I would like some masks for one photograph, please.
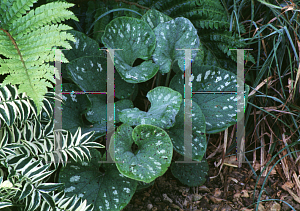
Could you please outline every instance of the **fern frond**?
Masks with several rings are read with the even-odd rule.
[[[49,176],[55,171],[48,171],[49,165],[42,164],[41,160],[35,160],[34,158],[25,156],[22,154],[17,156],[10,156],[6,159],[5,164],[6,166],[10,165],[8,179],[10,180],[3,181],[3,177],[0,177],[0,208],[2,208],[17,205],[17,203],[25,204],[25,210],[36,210],[39,206],[43,210],[64,210],[89,211],[93,210],[93,205],[88,205],[86,200],[83,201],[75,195],[70,198],[65,196],[64,192],[60,192],[54,195],[54,191],[62,188],[64,183],[41,183],[40,181]]]
[[[38,30],[40,27],[57,23],[59,23],[66,20],[71,19],[78,21],[79,21],[77,17],[70,11],[66,10],[67,8],[75,6],[74,5],[74,4],[62,2],[54,2],[43,5],[42,5],[34,10],[31,10],[29,13],[22,17],[18,19],[18,22],[13,24],[10,27],[10,33],[14,36],[30,33],[33,31]]]
[[[3,80],[3,85],[10,84],[14,85],[19,83],[19,92],[26,92],[28,96],[32,98],[37,108],[37,113],[39,114],[43,105],[43,96],[47,91],[47,87],[54,87],[50,82],[55,83],[54,76],[54,67],[43,63],[47,62],[51,62],[55,61],[55,55],[54,46],[60,46],[71,49],[71,47],[67,40],[75,42],[73,35],[62,32],[72,28],[62,24],[54,24],[69,19],[78,20],[74,13],[65,9],[75,5],[63,2],[54,2],[43,5],[23,16],[29,8],[36,1],[32,0],[16,0],[11,7],[7,11],[7,2],[3,8],[4,13],[0,13],[3,20],[0,24],[0,53],[9,59],[0,59],[0,74],[11,73]],[[68,62],[65,58],[62,53],[62,62]]]
[[[9,7],[10,9],[13,3],[13,1],[11,0],[2,0],[0,6],[0,14],[4,14],[7,10],[8,12]],[[1,15],[0,18],[0,26],[4,21],[4,19]]]
[[[74,136],[68,131],[63,130],[59,132],[62,138],[61,142],[54,144],[53,121],[49,122],[44,129],[41,128],[41,124],[36,120],[35,120],[33,125],[30,121],[26,121],[22,130],[15,128],[9,133],[6,128],[4,131],[5,134],[11,134],[15,140],[19,144],[13,145],[15,148],[19,147],[19,153],[23,154],[27,156],[33,156],[43,161],[44,164],[53,163],[55,168],[57,168],[59,164],[58,159],[60,158],[63,166],[67,166],[66,165],[70,156],[74,161],[81,161],[86,160],[90,161],[91,157],[90,152],[88,148],[104,148],[104,146],[95,142],[91,139],[94,133],[94,131],[89,132],[82,135],[81,132],[81,128],[78,128]]]
[[[232,46],[232,48],[236,47],[237,48],[241,48],[245,46],[245,43],[244,43],[237,37],[232,36],[232,33],[227,31],[221,31],[205,32],[203,31],[200,35],[199,37],[202,41],[207,42],[216,42],[225,44],[229,46]]]
[[[25,116],[28,117],[28,113],[23,113],[28,110],[29,106],[27,101],[21,97],[20,99],[17,99],[18,95],[18,91],[17,91],[16,87],[10,85],[4,86],[0,85],[0,121],[1,125],[3,125],[2,121],[8,125],[8,126],[12,126],[15,120],[16,116],[21,115],[21,118],[25,119]],[[23,106],[28,106],[24,112]]]
[[[192,2],[191,0],[191,5],[202,9],[203,8],[213,8],[217,10],[221,10],[224,11],[224,8],[222,4],[221,4],[219,0],[215,1],[205,0],[193,0]]]
[[[9,4],[5,4],[8,6],[4,12],[5,13],[1,13],[3,17],[2,18],[3,20],[0,26],[2,27],[0,28],[6,28],[14,22],[21,18],[23,14],[25,14],[27,10],[28,10],[34,5],[32,4],[38,1],[36,0],[28,0],[24,1],[10,1],[10,3]],[[6,2],[8,2],[7,0]]]
[[[62,154],[63,164],[65,166],[70,156],[74,161],[88,159],[92,159],[88,148],[105,148],[100,144],[94,142],[91,138],[94,132],[89,132],[82,135],[80,127],[73,136],[70,132],[64,130],[60,131],[62,139],[61,143],[62,147],[57,149],[54,145],[54,137],[53,130],[54,126],[53,111],[53,106],[48,99],[44,98],[44,105],[41,114],[50,116],[45,126],[42,122],[43,116],[32,115],[34,110],[33,105],[35,104],[23,93],[19,94],[15,86],[8,85],[0,87],[0,111],[2,123],[0,131],[0,162],[8,171],[7,180],[3,182],[3,177],[0,177],[0,208],[11,207],[25,205],[24,210],[63,210],[86,211],[93,210],[93,205],[87,205],[87,200],[83,201],[75,195],[73,198],[64,197],[64,192],[54,195],[54,191],[62,188],[63,183],[43,183],[42,181],[49,177],[57,168],[58,164],[56,159],[59,154]],[[56,165],[54,170],[48,170],[52,162]],[[50,92],[45,96],[53,94],[55,94]]]
[[[206,20],[200,20],[196,19],[198,20],[191,20],[191,21],[194,25],[196,28],[205,29],[212,29],[227,28],[229,27],[229,23],[226,21],[222,21]]]
[[[187,18],[191,20],[198,19],[203,19],[219,21],[226,21],[227,19],[225,11],[209,8],[196,9],[192,8],[189,10],[185,9],[191,7],[190,5],[183,5],[183,6],[178,9],[178,10],[171,13],[170,14],[171,17],[177,14],[182,15]]]
[[[2,209],[6,207],[11,207],[14,205],[12,199],[20,189],[23,186],[19,183],[11,183],[15,181],[11,181],[13,180],[8,178],[7,180],[3,181],[3,176],[1,176],[0,179],[0,209]]]

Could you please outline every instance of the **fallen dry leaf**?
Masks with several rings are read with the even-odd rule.
[[[219,197],[221,194],[221,192],[219,188],[215,188],[214,197]]]
[[[242,190],[241,193],[241,197],[249,198],[249,195],[247,190]]]

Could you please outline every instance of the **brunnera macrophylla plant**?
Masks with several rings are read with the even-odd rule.
[[[59,177],[59,182],[64,183],[66,195],[71,196],[75,194],[93,204],[97,210],[121,210],[127,205],[135,192],[165,173],[169,167],[175,177],[184,184],[191,186],[203,185],[208,172],[208,164],[203,157],[207,148],[206,134],[216,133],[224,130],[237,122],[237,96],[232,94],[194,94],[192,98],[192,154],[185,153],[184,144],[184,76],[185,66],[184,51],[179,49],[201,49],[192,51],[192,74],[190,80],[193,92],[200,91],[236,91],[237,78],[236,74],[209,63],[195,27],[187,18],[181,17],[173,19],[153,9],[144,14],[141,18],[125,17],[119,17],[112,20],[106,27],[101,42],[109,49],[122,49],[114,52],[115,77],[115,123],[120,125],[115,131],[107,150],[117,163],[99,163],[100,160],[106,160],[106,153],[101,153],[96,150],[91,150],[94,159],[89,162],[73,162],[62,168]],[[72,44],[72,51],[65,51],[64,53],[69,62],[62,69],[63,76],[74,83],[63,83],[63,92],[79,91],[98,92],[106,92],[107,64],[107,56],[111,56],[99,51],[97,42],[81,33],[76,31],[69,31],[74,37],[76,42]],[[62,107],[63,129],[75,132],[77,127],[81,127],[83,133],[95,131],[94,138],[98,138],[106,135],[106,96],[99,94],[73,94],[63,96],[64,102]],[[140,87],[137,85],[152,79],[157,73],[164,74],[170,74],[171,70],[177,73],[171,80],[169,87],[158,86],[149,91],[146,96],[151,104],[149,111],[143,111],[133,105]],[[181,155],[191,158],[199,163],[171,163],[174,150]],[[134,67],[134,61],[139,58],[145,60],[139,65]],[[133,143],[138,146],[138,150],[132,150]],[[249,88],[246,84],[246,104]]]

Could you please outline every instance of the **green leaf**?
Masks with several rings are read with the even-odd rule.
[[[161,23],[167,22],[171,20],[172,20],[172,18],[168,16],[163,13],[159,12],[158,10],[152,9],[150,10],[149,10],[142,16],[142,20],[143,20],[150,25],[149,26],[153,29],[159,25]]]
[[[113,20],[106,26],[104,35],[102,37],[102,43],[109,49],[123,49],[121,50],[115,50],[114,55],[115,67],[116,69],[124,80],[129,83],[139,83],[144,82],[152,78],[157,72],[159,67],[154,63],[152,61],[151,56],[154,49],[156,40],[153,32],[149,25],[143,21],[136,18],[128,17],[120,17]],[[138,58],[145,60],[147,60],[137,66],[133,67],[134,61]]]
[[[77,59],[84,58],[99,58],[101,55],[101,50],[99,50],[99,46],[97,42],[91,38],[87,37],[84,33],[74,30],[68,30],[68,32],[74,36],[75,40],[75,42],[70,42],[70,46],[72,47],[72,50],[64,50],[63,52],[67,60],[71,63],[73,61],[74,63]],[[66,79],[70,79],[68,71],[68,64],[62,64],[62,70],[61,68],[62,76],[62,77]],[[99,71],[105,68],[99,67],[98,67]],[[98,80],[102,80],[104,79],[100,78]],[[85,69],[85,71],[89,71],[87,70]]]
[[[48,193],[43,192],[39,192],[43,198],[43,199],[47,201],[47,202],[51,207],[54,211],[56,208],[54,200]]]
[[[0,207],[1,209],[7,207],[13,206],[13,203],[9,202],[0,202]]]
[[[132,96],[132,100],[134,100],[136,97],[138,93],[138,84],[128,83],[121,78],[120,74],[116,71],[114,74],[115,80],[115,97],[119,99],[130,99]]]
[[[19,195],[19,200],[21,200],[28,196],[30,194],[34,188],[34,186],[29,182],[25,184],[23,188],[20,197]]]
[[[37,187],[37,189],[43,192],[47,192],[46,193],[56,190],[64,185],[61,183],[41,183],[43,184],[39,184]]]
[[[174,177],[175,177],[182,183],[191,187],[199,186],[204,184],[208,175],[209,166],[208,165],[207,161],[204,159],[197,163],[172,163],[171,168],[172,173]],[[179,157],[178,161],[183,161],[183,157]]]
[[[68,130],[73,134],[77,131],[78,127],[82,127],[82,133],[86,133],[91,131],[95,131],[95,134],[93,136],[93,140],[94,140],[106,134],[106,124],[107,114],[106,109],[107,103],[105,94],[78,94],[72,93],[63,95],[64,104],[62,104],[62,125],[63,129]],[[125,101],[116,102],[116,110],[119,111],[123,110],[125,108],[131,108],[134,106],[130,100],[123,100]],[[64,83],[62,86],[64,92],[80,91],[79,87],[73,84]],[[115,119],[118,120],[117,112]]]
[[[39,205],[41,201],[41,195],[39,191],[35,190],[34,189],[32,196],[31,194],[31,198],[29,206],[29,210],[35,210]]]
[[[131,126],[143,124],[150,124],[159,127],[163,129],[172,127],[175,122],[175,117],[180,109],[180,105],[182,98],[179,93],[167,87],[159,86],[148,92],[146,97],[148,98],[151,104],[151,107],[148,112],[141,111],[137,108],[130,109],[126,109],[122,110],[119,114],[120,121],[125,123]]]
[[[118,124],[120,121],[119,116],[119,112],[125,109],[132,108],[134,107],[133,102],[127,99],[123,99],[125,100],[120,100],[116,102],[115,103],[115,120]]]
[[[116,163],[118,170],[127,177],[143,182],[150,183],[158,177],[163,175],[167,170],[171,163],[173,151],[173,146],[170,138],[166,132],[162,129],[158,127],[151,125],[140,125],[132,129],[128,124],[122,124],[117,130],[114,135],[114,141],[111,140],[109,149],[113,159],[117,162],[123,162],[121,163]],[[133,152],[131,148],[133,142],[138,146],[138,150]],[[113,145],[114,147],[114,152],[113,149]]]
[[[102,108],[98,114],[103,116],[100,120],[99,118],[97,123],[93,123],[93,128],[90,127],[91,123],[85,122],[83,121],[82,114],[87,113],[88,109],[91,107],[91,103],[88,99],[86,95],[80,94],[76,94],[70,93],[72,94],[66,94],[62,97],[65,102],[62,105],[62,128],[69,131],[73,134],[77,131],[78,127],[81,127],[83,133],[89,132],[91,131],[95,131],[94,137],[100,137],[106,134],[106,130],[105,119],[106,113]],[[70,84],[62,84],[63,90],[65,92],[79,91],[79,89],[76,85]],[[99,96],[105,101],[105,95],[103,96]],[[103,103],[105,106],[104,102]]]
[[[154,185],[155,180],[151,181],[153,182],[147,183],[140,181],[138,181],[138,186],[137,184],[136,192],[138,192],[144,189]]]
[[[194,160],[201,161],[206,151],[207,144],[205,131],[206,131],[205,117],[197,103],[193,102],[192,103],[192,155],[184,152],[184,102],[182,102],[181,105],[180,110],[177,115],[175,125],[169,129],[166,130],[172,141],[174,148],[178,153],[182,155],[193,159]]]
[[[192,92],[201,91],[201,92],[205,91],[208,93],[201,93],[193,95],[192,100],[198,104],[205,117],[206,125],[206,133],[212,134],[220,132],[233,125],[238,121],[241,119],[236,120],[237,112],[237,97],[235,93],[231,94],[227,93],[224,93],[224,91],[237,92],[237,81],[236,83],[237,76],[233,73],[221,68],[214,66],[207,65],[203,65],[199,62],[194,62],[192,68],[192,75],[190,80],[192,83]],[[170,83],[170,87],[184,95],[184,75],[181,73],[175,75],[172,79]],[[246,96],[245,101],[245,105],[247,105],[247,102],[249,90],[249,86],[245,84],[245,92]],[[209,92],[220,92],[216,94]]]
[[[67,167],[61,169],[58,181],[65,184],[65,192],[66,196],[72,196],[76,194],[80,197],[87,200],[88,203],[91,203],[100,210],[105,211],[119,211],[125,207],[129,202],[135,192],[137,184],[137,181],[131,179],[126,177],[120,173],[114,164],[109,164],[105,163],[102,165],[97,161],[103,160],[100,153],[95,149],[91,150],[92,157],[91,162],[80,162],[76,163],[73,161],[66,166]]]
[[[178,49],[201,49],[201,46],[197,31],[191,22],[187,19],[183,17],[180,17],[173,20],[159,24],[154,30],[155,35],[157,41],[155,50],[153,54],[153,59],[155,63],[159,65],[159,71],[164,74],[169,72],[174,62],[178,60],[178,65],[180,69],[184,72],[185,64],[185,50],[175,50]],[[191,55],[192,59],[196,57],[198,50],[192,50]]]
[[[86,57],[80,57],[75,60],[71,61],[67,66],[68,70],[68,74],[70,78],[74,81],[76,85],[78,85],[81,89],[83,91],[94,92],[92,91],[104,92],[106,91],[107,65],[107,59],[103,57],[100,57],[92,56],[87,59]],[[90,53],[90,51],[86,51],[86,53]]]
[[[98,43],[81,32],[71,31],[77,41],[73,44],[73,48],[72,52],[66,52],[66,56],[70,62],[66,67],[67,71],[67,75],[74,83],[80,87],[82,91],[95,92],[106,92],[107,86],[107,58],[99,55],[104,52],[99,51],[98,47]],[[118,72],[114,72],[115,82],[115,97],[119,99],[128,99],[136,93],[138,88],[137,84],[130,84],[125,82],[121,77]],[[87,94],[88,98],[92,98],[95,95],[88,95]],[[97,119],[97,115],[92,115]]]
[[[24,1],[15,1],[7,10],[1,11],[2,20],[1,25],[0,40],[1,46],[7,46],[4,48],[0,48],[0,54],[8,59],[0,59],[0,74],[10,73],[3,81],[3,85],[9,84],[14,85],[19,84],[18,91],[24,93],[32,99],[35,105],[33,111],[36,116],[40,114],[43,103],[44,96],[47,92],[47,87],[52,88],[53,86],[50,82],[55,83],[53,76],[53,66],[45,65],[45,62],[54,61],[55,57],[54,51],[50,51],[55,46],[61,46],[65,48],[71,47],[66,40],[74,41],[73,37],[64,31],[72,28],[63,24],[56,24],[68,19],[79,20],[71,11],[65,10],[75,4],[62,3],[60,2],[54,2],[42,5],[26,13],[36,0],[28,0]],[[62,63],[67,61],[62,54]]]

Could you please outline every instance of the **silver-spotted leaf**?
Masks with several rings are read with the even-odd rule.
[[[151,106],[148,112],[141,111],[137,108],[130,109],[126,109],[122,110],[119,114],[120,121],[129,125],[134,126],[142,124],[149,124],[154,125],[163,129],[167,129],[173,126],[175,122],[175,118],[180,108],[180,105],[182,101],[182,96],[177,92],[167,87],[159,86],[148,92],[146,97],[150,100]]]
[[[103,122],[94,123],[92,129],[89,123],[85,122],[82,117],[82,114],[86,113],[91,107],[91,103],[86,95],[81,94],[77,94],[71,91],[79,91],[80,88],[74,84],[64,83],[62,86],[62,92],[72,92],[71,94],[63,94],[61,98],[65,101],[62,104],[62,128],[69,131],[73,134],[77,131],[78,127],[81,127],[83,133],[89,132],[91,131],[95,131],[94,138],[100,137],[106,134],[106,126],[105,119],[103,119]]]
[[[155,47],[156,39],[154,33],[148,24],[141,20],[136,18],[128,17],[120,17],[114,19],[106,26],[104,34],[102,37],[102,42],[107,48],[116,49],[123,49],[121,50],[115,50],[114,55],[115,66],[120,75],[126,82],[131,83],[139,83],[144,82],[152,78],[157,72],[159,68],[157,64],[153,63],[151,58],[153,51]],[[138,58],[146,60],[137,66],[133,67],[134,61]]]
[[[75,38],[76,42],[71,44],[73,48],[72,52],[66,51],[66,56],[70,62],[67,66],[67,75],[73,82],[79,86],[82,91],[95,92],[106,92],[107,86],[107,57],[104,53],[106,52],[99,49],[98,43],[94,40],[88,37],[83,33],[77,31],[71,30],[71,32]],[[130,84],[125,82],[121,77],[118,72],[114,72],[115,82],[115,97],[119,99],[134,99],[138,88],[137,84]],[[88,99],[94,97],[94,95],[88,95]],[[99,117],[96,115],[92,115],[97,119]],[[88,120],[93,122],[96,120],[90,119]],[[63,76],[65,79],[64,72],[62,68]]]
[[[117,98],[121,100],[124,99],[130,99],[133,101],[136,97],[138,93],[138,84],[130,83],[128,83],[121,78],[120,74],[119,74],[116,70],[114,74],[115,82],[115,98]]]
[[[217,133],[223,131],[227,128],[241,120],[239,118],[237,121],[237,114],[240,110],[237,109],[237,99],[240,97],[235,94],[225,93],[225,91],[233,92],[237,92],[237,76],[233,73],[221,68],[215,66],[205,65],[201,65],[201,63],[195,61],[192,66],[192,74],[190,80],[192,83],[192,91],[207,92],[205,93],[193,94],[192,100],[198,104],[205,117],[206,125],[206,133],[212,134]],[[175,75],[172,79],[169,87],[181,93],[183,97],[184,91],[184,75],[181,73]],[[249,86],[245,84],[245,105],[247,105],[248,94],[249,92]],[[211,92],[219,92],[217,93],[209,93]]]
[[[111,140],[111,143],[109,148],[112,158],[118,162],[123,162],[121,163],[116,163],[118,170],[127,177],[143,182],[150,183],[158,177],[163,175],[167,170],[171,163],[173,151],[173,146],[170,138],[166,132],[162,129],[158,127],[151,125],[140,125],[132,129],[128,124],[122,124],[117,130],[114,134],[114,141]],[[137,151],[132,151],[131,147],[134,142],[138,147]],[[114,152],[113,149],[113,145],[114,147]]]
[[[153,60],[160,66],[159,71],[164,74],[169,72],[174,62],[178,60],[178,65],[182,72],[184,72],[185,52],[184,50],[175,50],[178,49],[201,49],[201,44],[196,29],[190,21],[186,18],[182,17],[179,17],[175,19],[167,22],[161,23],[154,29],[155,36],[157,41],[155,50],[153,54]],[[191,50],[192,59],[196,57],[198,50]]]
[[[70,63],[66,64],[62,63],[62,77],[66,79],[70,79],[68,72],[69,68],[68,69],[68,65],[77,60],[77,59],[84,58],[89,61],[90,58],[97,58],[101,55],[101,51],[99,50],[99,46],[97,42],[91,38],[90,38],[83,33],[75,30],[69,30],[68,33],[71,33],[74,37],[76,41],[77,42],[70,42],[70,44],[72,48],[72,50],[67,50],[67,49],[62,51],[63,53]],[[92,91],[96,91],[94,90],[89,90]],[[80,70],[81,72],[81,68],[79,68]]]
[[[92,157],[91,162],[70,162],[66,167],[61,169],[59,176],[59,181],[65,184],[65,190],[66,196],[71,197],[75,194],[83,199],[86,199],[88,203],[93,204],[96,209],[93,210],[108,211],[119,211],[127,205],[136,191],[137,181],[131,179],[121,174],[117,169],[115,164],[105,163],[101,165],[98,161],[104,160],[96,149],[92,149],[91,152]]]
[[[107,73],[106,58],[102,57],[90,57],[88,60],[85,56],[73,61],[68,64],[68,73],[70,77],[77,85],[81,89],[72,91],[83,91],[94,92],[92,91],[105,92],[106,90],[106,83]],[[88,99],[92,102],[90,111],[86,113],[87,120],[93,123],[99,122],[100,119],[101,122],[106,121],[106,112],[102,111],[103,112],[94,112],[101,107],[106,107],[106,96],[103,92],[103,94],[87,94]]]
[[[191,187],[199,186],[204,184],[207,178],[208,174],[209,167],[207,162],[206,159],[202,159],[200,162],[196,163],[172,163],[171,167],[171,171],[174,177],[175,177],[182,183]],[[178,161],[183,161],[183,157],[179,157]]]
[[[201,161],[206,151],[207,144],[205,131],[206,131],[205,117],[197,103],[193,102],[192,103],[192,155],[187,152],[184,151],[184,102],[182,102],[181,105],[180,109],[176,117],[176,121],[174,126],[169,129],[166,129],[166,131],[170,137],[172,141],[175,150],[180,154],[193,159],[194,160]]]
[[[142,20],[143,20],[150,25],[151,28],[153,29],[159,25],[161,23],[167,22],[171,20],[172,20],[172,18],[168,16],[163,13],[159,12],[158,10],[152,9],[150,10],[149,10],[142,16]]]
[[[123,99],[125,100],[120,100],[116,102],[115,103],[115,122],[118,123],[120,122],[119,117],[119,112],[123,110],[124,109],[133,108],[134,106],[132,101],[127,99]]]
[[[106,124],[107,114],[106,110],[107,105],[106,100],[106,94],[76,94],[75,91],[81,91],[79,87],[73,84],[64,83],[62,86],[64,92],[71,92],[71,94],[63,94],[62,99],[63,97],[64,102],[62,105],[62,128],[69,131],[74,134],[77,131],[78,127],[81,127],[83,133],[95,131],[93,138],[98,138],[106,134]],[[119,121],[118,112],[126,108],[132,108],[133,104],[130,100],[127,99],[116,102],[115,107],[116,111],[115,119],[117,124]],[[85,115],[85,118],[82,116]]]

